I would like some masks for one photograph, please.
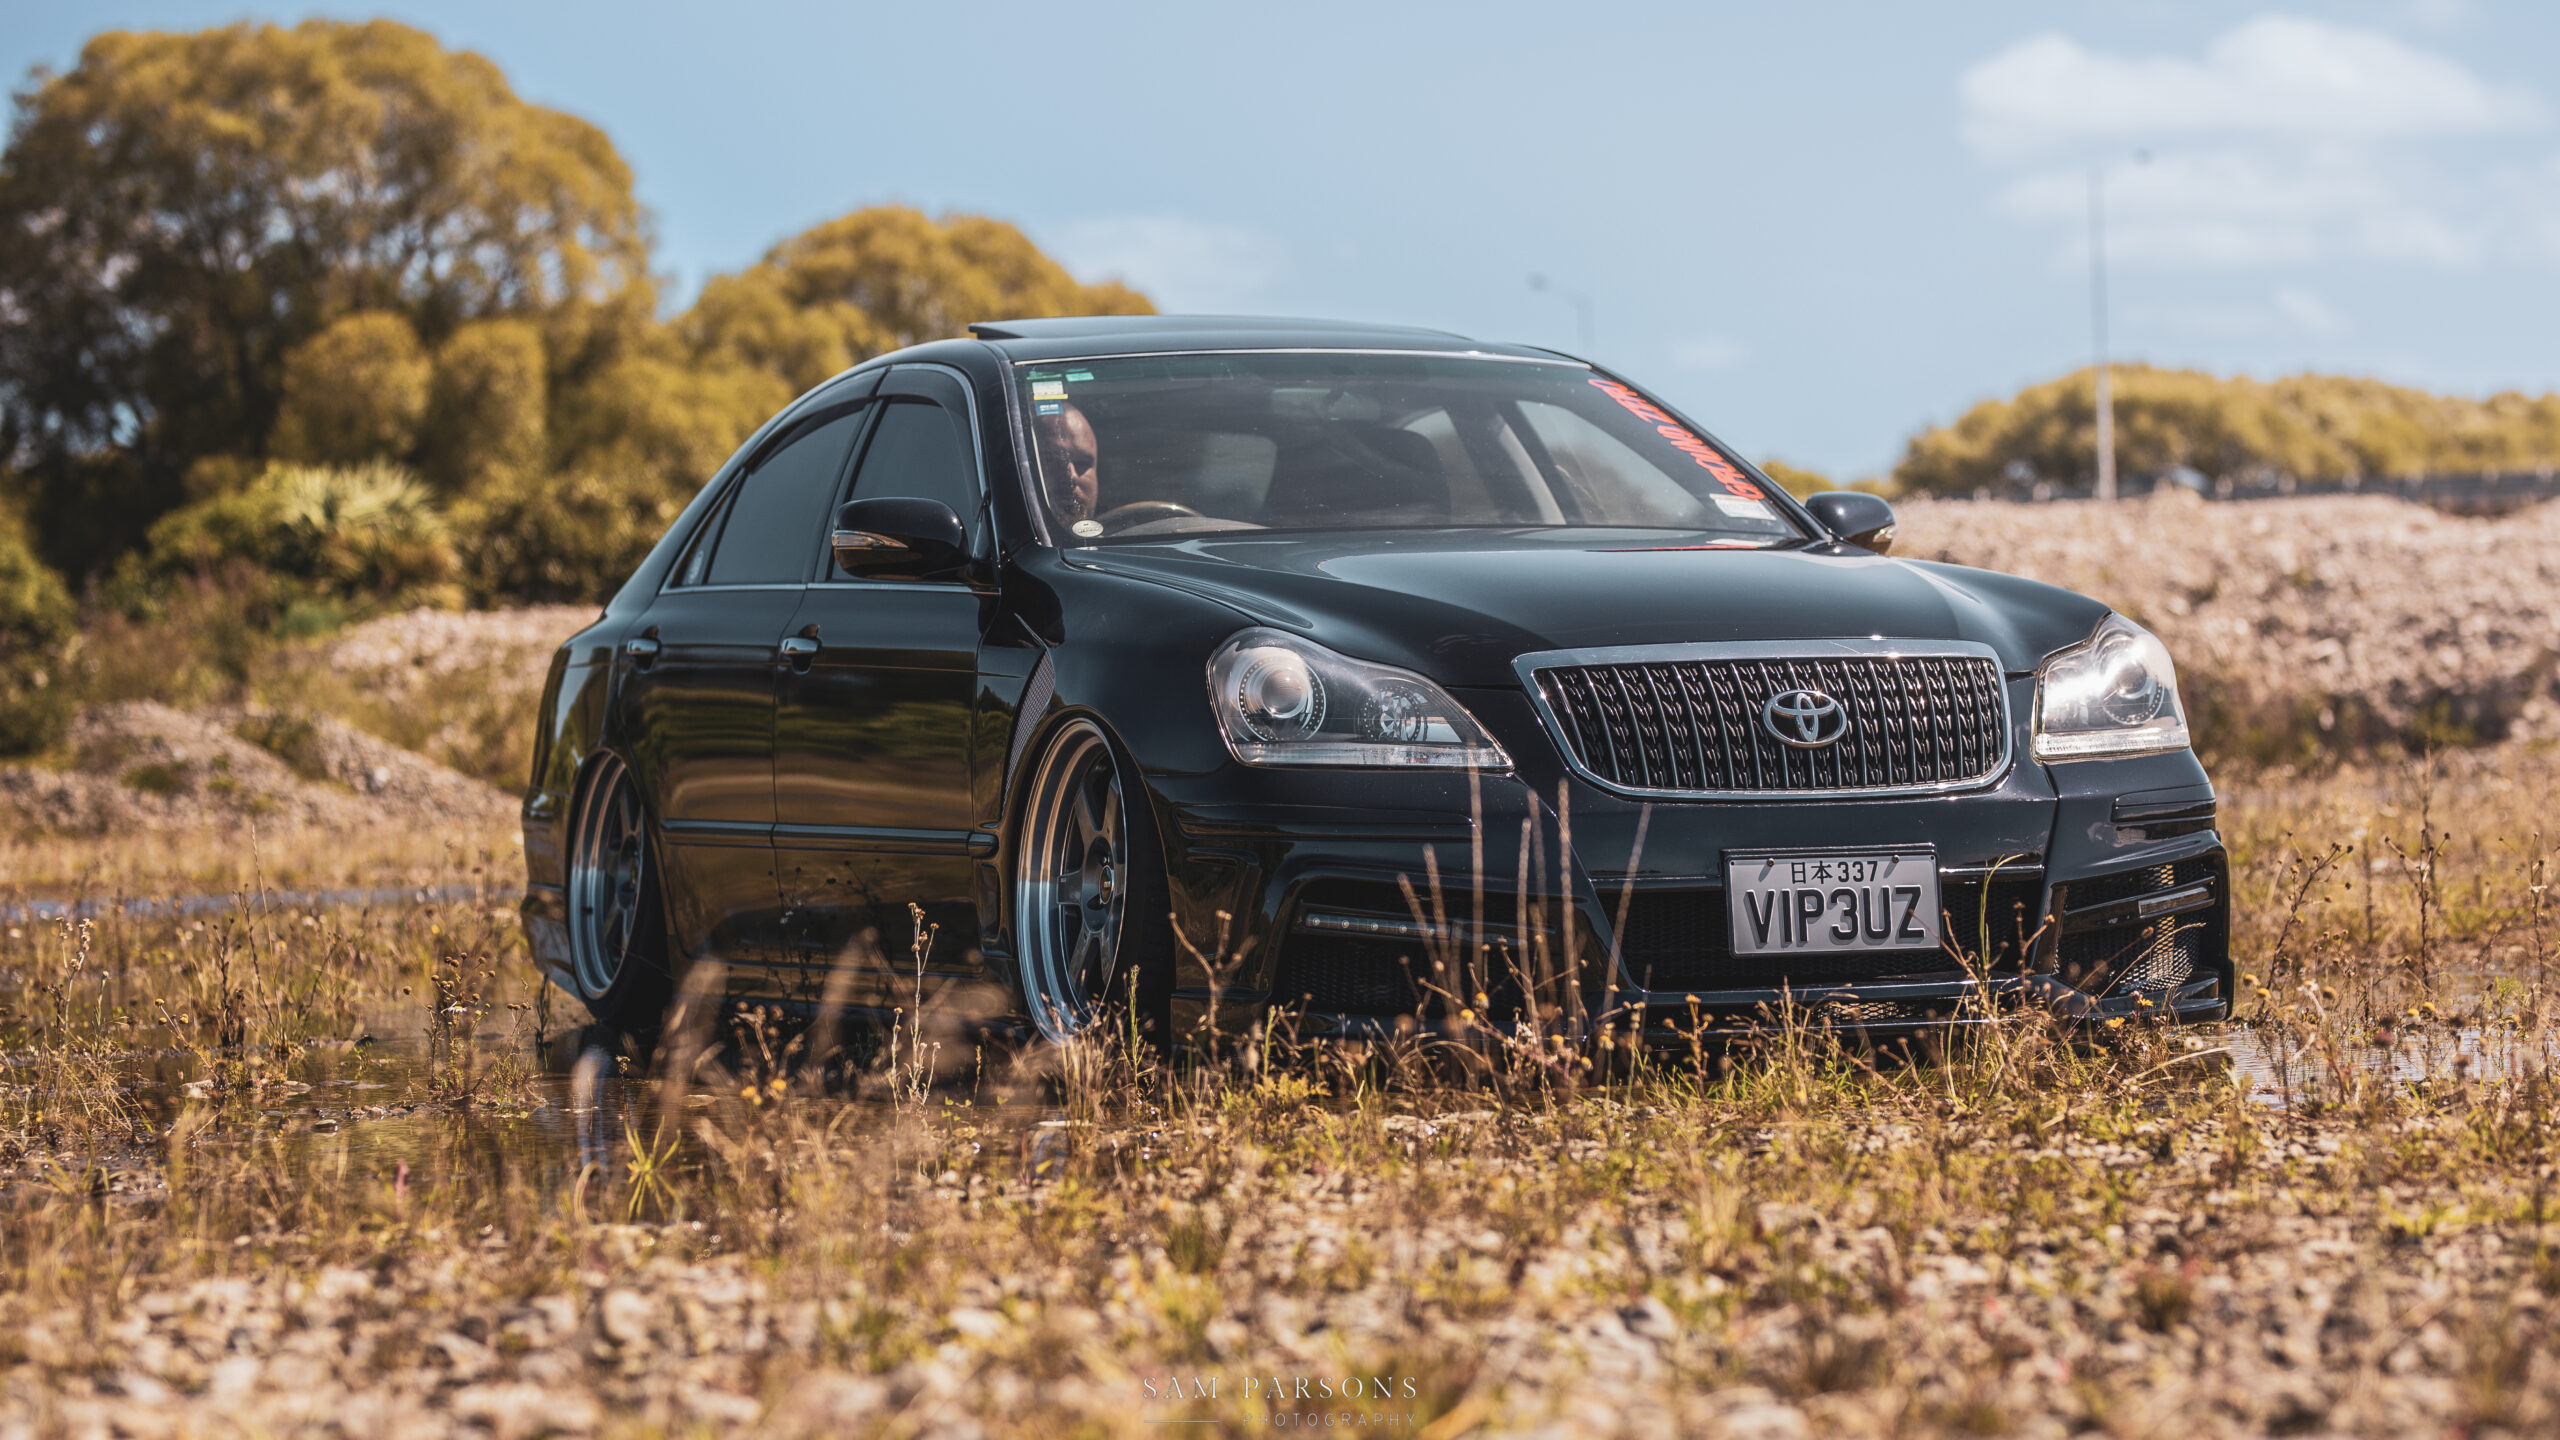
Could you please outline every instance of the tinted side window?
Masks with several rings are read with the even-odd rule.
[[[902,396],[880,402],[885,408],[865,449],[850,494],[850,499],[925,498],[942,501],[975,533],[978,493],[968,438],[962,420],[943,406],[922,398]]]
[[[705,578],[710,585],[803,582],[826,522],[826,508],[861,416],[851,411],[801,430],[745,477],[731,505]]]

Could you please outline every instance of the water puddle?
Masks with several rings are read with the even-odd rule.
[[[2387,1042],[2341,1049],[2333,1055],[2308,1042],[2287,1039],[2272,1031],[2247,1024],[2228,1025],[2216,1042],[2226,1048],[2234,1074],[2247,1084],[2252,1102],[2281,1107],[2335,1096],[2333,1077],[2350,1068],[2361,1076],[2409,1086],[2466,1078],[2485,1080],[2518,1079],[2560,1065],[2560,1036],[2534,1034],[2511,1028],[2468,1026],[2394,1033]]]
[[[513,904],[515,893],[481,885],[446,885],[431,887],[384,887],[151,897],[86,898],[77,900],[31,899],[0,902],[0,923],[21,924],[115,917],[152,918],[183,918],[228,914],[263,915],[331,909],[453,904]]]

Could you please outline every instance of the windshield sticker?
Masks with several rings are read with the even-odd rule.
[[[1088,519],[1074,522],[1070,527],[1073,533],[1081,537],[1095,537],[1103,534],[1104,528],[1100,522]]]
[[[1094,378],[1092,372],[1084,370],[1072,370],[1065,373],[1065,379],[1070,382],[1089,382]]]
[[[1033,379],[1031,388],[1034,399],[1056,399],[1063,400],[1067,394],[1064,381],[1049,379]]]
[[[1765,493],[1718,451],[1630,388],[1604,377],[1593,377],[1588,383],[1601,390],[1630,412],[1651,425],[1676,448],[1687,454],[1720,481],[1728,493],[1737,498],[1756,501],[1765,499]]]
[[[1777,518],[1764,500],[1751,500],[1728,496],[1715,496],[1714,500],[1720,511],[1729,517],[1769,520]]]
[[[1062,414],[1066,403],[1061,400],[1037,402],[1035,409],[1036,414],[1045,416]]]

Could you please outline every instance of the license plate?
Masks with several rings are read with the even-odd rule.
[[[1740,955],[1783,953],[1810,954],[1940,948],[1942,932],[1939,889],[1933,851],[1926,846],[1852,851],[1727,853],[1725,872],[1733,953]]]

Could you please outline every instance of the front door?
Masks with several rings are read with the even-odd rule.
[[[860,984],[854,1003],[904,1003],[908,995],[886,976],[915,976],[919,934],[932,936],[922,966],[943,974],[976,969],[977,914],[972,891],[972,846],[984,847],[971,797],[971,709],[977,686],[977,648],[994,596],[964,580],[859,579],[834,567],[830,555],[823,580],[809,587],[788,627],[793,638],[815,648],[780,667],[774,774],[777,864],[790,940],[803,954],[805,988],[821,987],[828,971],[850,964]],[[975,446],[959,381],[938,370],[900,367],[882,384],[877,412],[845,498],[918,497],[942,500],[969,524],[973,554],[987,552]],[[924,908],[923,928],[912,919],[910,903]]]
[[[676,954],[763,964],[775,950],[780,909],[772,851],[775,670],[779,643],[799,605],[816,549],[812,538],[837,485],[861,418],[858,404],[814,413],[778,436],[722,499],[670,584],[645,613],[624,646],[624,736],[659,827]]]

